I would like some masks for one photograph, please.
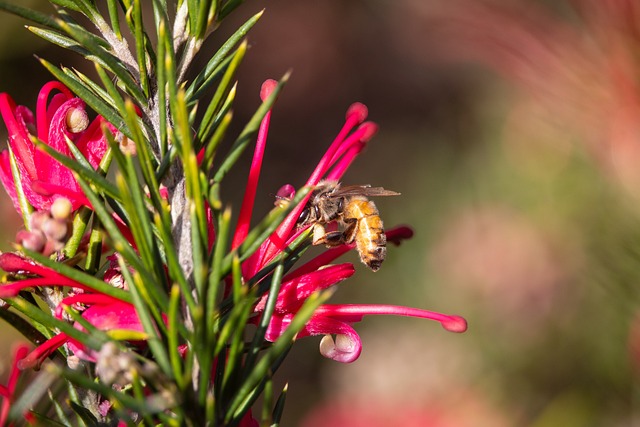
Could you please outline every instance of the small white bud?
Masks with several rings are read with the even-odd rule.
[[[68,130],[73,133],[79,133],[87,129],[89,123],[89,119],[87,113],[82,109],[76,108],[72,108],[67,112],[66,119],[66,125]]]

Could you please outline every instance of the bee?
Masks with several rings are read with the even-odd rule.
[[[393,196],[401,194],[381,187],[372,187],[368,185],[352,185],[341,187],[339,183],[334,181],[321,181],[312,192],[310,199],[300,216],[300,226],[312,224],[313,230],[313,245],[325,244],[327,248],[355,242],[361,261],[374,272],[379,269],[386,256],[386,237],[383,226],[383,222],[375,205],[368,197],[377,196]],[[334,221],[341,227],[336,231],[326,231],[325,225]]]

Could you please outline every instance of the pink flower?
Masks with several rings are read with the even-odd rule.
[[[144,335],[144,329],[133,305],[129,303],[98,292],[49,268],[39,265],[14,253],[2,253],[0,257],[0,268],[6,272],[39,277],[31,277],[6,285],[0,286],[0,298],[8,298],[16,296],[20,291],[30,287],[61,286],[69,287],[80,292],[64,298],[56,308],[55,314],[57,318],[62,318],[65,306],[80,305],[88,307],[82,311],[82,317],[96,328],[106,332],[114,330],[125,331],[132,337],[136,337],[135,341],[140,341]],[[96,352],[63,333],[59,333],[39,346],[20,361],[18,367],[22,369],[37,367],[50,355],[62,345],[67,344],[70,350],[82,360],[95,361]],[[74,326],[77,330],[86,331],[79,323],[75,321]],[[104,276],[113,278],[114,274],[110,272]]]
[[[72,156],[66,142],[67,138],[74,142],[80,151],[94,168],[98,166],[107,148],[107,142],[102,130],[104,123],[115,133],[116,129],[99,116],[90,123],[83,101],[75,96],[60,82],[53,81],[43,85],[37,100],[35,117],[27,107],[16,104],[7,93],[0,93],[0,112],[7,128],[9,136],[9,147],[15,158],[22,189],[28,202],[38,210],[48,209],[56,198],[64,197],[70,200],[74,210],[88,203],[71,171],[44,152],[37,149],[31,139],[35,137],[56,150],[68,156]],[[10,152],[6,150],[0,153],[0,178],[17,211],[21,212],[10,162]]]
[[[18,366],[21,361],[27,354],[29,350],[26,345],[21,344],[16,347],[14,351],[14,355],[11,369],[9,375],[7,385],[0,385],[0,395],[3,399],[0,408],[0,425],[3,426],[7,425],[7,420],[18,382],[20,374],[20,370]]]
[[[415,317],[436,320],[447,330],[454,332],[464,332],[468,326],[463,318],[407,307],[387,305],[327,305],[320,306],[297,336],[325,335],[320,345],[320,351],[323,356],[344,363],[354,362],[361,353],[362,343],[352,324],[361,320],[365,315],[382,314]],[[273,342],[284,332],[306,299],[315,292],[332,287],[354,274],[355,270],[351,263],[333,265],[329,264],[341,255],[354,248],[354,243],[330,249],[283,278],[274,311],[264,338]],[[363,104],[355,103],[348,109],[344,126],[307,181],[306,186],[316,186],[322,179],[338,181],[378,129],[372,122],[365,122],[367,110]],[[304,230],[297,226],[300,216],[309,198],[309,194],[288,216],[266,242],[243,265],[243,274],[247,279],[253,276],[270,262]],[[270,117],[269,112],[262,122],[239,220],[233,240],[233,247],[238,247],[247,236],[253,203],[263,157]],[[387,232],[387,240],[396,244],[413,235],[409,227],[398,227]],[[260,95],[264,100],[275,86],[274,81],[266,81]],[[268,295],[264,295],[253,310],[259,315],[264,312]],[[289,199],[293,193],[292,187],[287,185],[277,193]],[[260,321],[257,315],[255,322]]]

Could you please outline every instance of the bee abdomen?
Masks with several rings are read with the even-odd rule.
[[[360,229],[357,241],[358,250],[360,255],[361,261],[373,271],[377,271],[380,267],[386,256],[386,236],[384,232],[383,224],[381,218],[375,214],[370,214],[361,219],[359,225]]]

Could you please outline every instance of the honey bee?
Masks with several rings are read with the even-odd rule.
[[[383,222],[375,205],[368,197],[375,196],[392,196],[401,194],[381,187],[372,187],[368,185],[353,185],[341,187],[339,183],[334,181],[321,181],[316,187],[300,217],[301,226],[311,224],[313,228],[313,245],[325,244],[327,248],[355,242],[361,261],[374,272],[379,269],[386,256],[386,237],[383,226]],[[336,220],[340,227],[337,231],[325,231],[325,225]]]

